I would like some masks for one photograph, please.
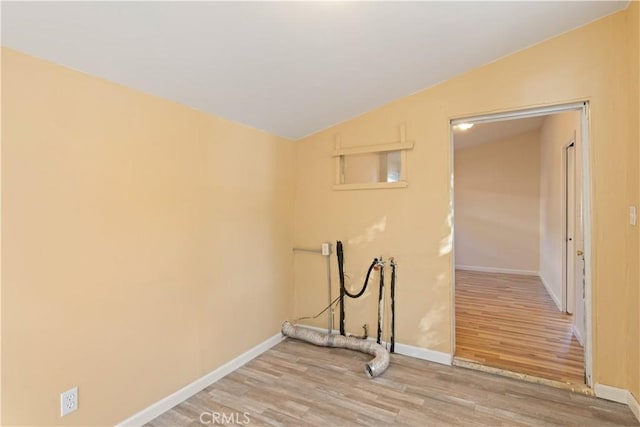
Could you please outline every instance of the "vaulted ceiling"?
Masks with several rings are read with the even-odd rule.
[[[626,7],[627,1],[559,2],[169,2],[6,2],[2,1],[2,44],[29,54],[291,139],[297,139],[512,53]]]

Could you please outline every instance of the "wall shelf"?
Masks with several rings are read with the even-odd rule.
[[[335,158],[335,183],[332,189],[337,191],[346,190],[387,189],[408,188],[407,175],[407,151],[413,149],[414,145],[414,141],[407,141],[405,124],[399,125],[399,141],[390,143],[371,145],[347,147],[342,147],[341,137],[338,133],[335,138],[335,148],[331,156]],[[371,182],[345,182],[345,169],[346,165],[345,158],[347,156],[387,153],[393,152],[399,152],[399,171],[394,175],[389,175],[386,169],[377,170],[379,180],[381,174],[387,181]],[[397,171],[398,164],[396,159],[394,163],[394,169]],[[380,168],[387,168],[389,164],[384,165]]]
[[[334,150],[332,156],[339,156],[361,154],[383,152],[395,151],[412,149],[414,144],[411,140],[410,142],[397,142],[385,144],[374,145],[354,147],[343,148]]]
[[[338,191],[349,190],[355,190],[378,189],[383,189],[404,188],[408,187],[408,182],[404,181],[400,181],[396,182],[383,182],[371,183],[349,184],[335,184],[332,189]]]

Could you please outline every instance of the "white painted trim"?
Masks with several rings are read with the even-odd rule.
[[[455,222],[455,175],[454,171],[455,161],[455,148],[454,144],[455,140],[453,124],[449,123],[449,130],[450,138],[449,145],[449,151],[450,155],[449,162],[449,172],[450,176],[449,183],[450,201],[449,199],[450,209],[450,213],[447,220],[450,230],[449,240],[450,244],[450,249],[449,253],[451,254],[449,267],[451,276],[450,309],[451,315],[450,332],[452,353],[455,354],[456,344],[456,317],[455,312],[456,302],[455,298],[456,290],[456,263],[457,265],[455,246],[455,235],[456,231]]]
[[[414,149],[414,141],[399,141],[391,143],[372,145],[351,147],[335,149],[332,154],[333,157],[351,155],[394,151]]]
[[[121,422],[116,427],[133,426],[141,426],[151,421],[168,410],[204,389],[245,364],[269,349],[281,342],[284,338],[280,332],[223,365],[168,396],[160,400]]]
[[[575,313],[575,295],[576,291],[575,276],[576,261],[575,255],[577,236],[573,235],[573,240],[569,243],[568,223],[569,219],[568,213],[569,209],[569,188],[570,184],[569,179],[570,172],[573,172],[573,182],[575,185],[576,165],[580,160],[579,156],[580,152],[576,154],[577,138],[575,130],[571,140],[562,146],[561,201],[562,199],[562,222],[563,226],[562,237],[562,269],[561,292],[561,311],[571,314]],[[574,190],[574,195],[573,210],[571,214],[573,217],[572,221],[575,222],[575,214],[576,206],[575,199],[583,192]],[[568,150],[572,146],[574,150],[573,163],[573,170],[569,171],[570,158]],[[569,287],[573,286],[573,298],[569,297]],[[566,256],[571,253],[571,257]],[[570,306],[574,307],[570,311]],[[568,280],[570,276],[572,280]]]
[[[572,328],[573,333],[580,345],[584,347],[584,340],[580,332],[578,327],[574,324],[573,323]]]
[[[540,272],[529,270],[512,269],[492,267],[474,266],[460,265],[456,265],[455,268],[459,270],[472,271],[495,273],[511,274],[531,276],[538,276]]]
[[[563,104],[531,108],[522,110],[492,113],[488,114],[470,117],[453,119],[449,121],[452,126],[463,123],[487,123],[491,122],[534,117],[560,113],[572,110],[582,110],[584,106],[584,102],[575,102],[573,103]]]
[[[628,390],[616,387],[596,383],[594,389],[595,395],[600,398],[624,404],[628,404],[628,394],[630,394]]]
[[[452,366],[453,355],[451,354],[419,347],[399,343],[395,342],[395,353],[419,359],[437,363]],[[308,325],[298,324],[297,326],[323,333],[326,333],[326,329]],[[331,334],[339,334],[339,330],[333,330]],[[382,346],[387,346],[388,342],[382,341]],[[375,337],[368,337],[368,340],[375,341]]]
[[[331,188],[335,191],[364,190],[374,189],[385,189],[408,188],[408,181],[398,181],[396,182],[385,182],[365,183],[343,184],[336,184]]]
[[[591,144],[590,139],[590,106],[589,101],[585,101],[581,110],[581,136],[582,174],[582,193],[583,227],[584,276],[585,290],[584,300],[585,306],[585,331],[583,336],[585,343],[584,347],[586,382],[588,386],[593,386],[593,379],[594,375],[593,366],[594,345],[593,322],[593,315],[592,310],[594,302],[592,299],[592,267],[593,263],[592,248],[592,204],[591,200],[592,188],[592,181],[590,161]]]
[[[628,405],[635,416],[638,420],[640,423],[640,403],[635,398],[631,392],[628,392]]]
[[[640,405],[631,392],[628,390],[616,387],[600,384],[595,384],[594,391],[597,397],[600,398],[628,405],[631,410],[639,422],[640,420]]]
[[[547,292],[554,302],[557,307],[559,311],[563,311],[562,307],[562,303],[558,297],[554,294],[550,286],[547,281],[546,281],[542,275],[539,276],[539,277],[541,281],[545,288],[546,288]]]
[[[409,345],[397,343],[395,345],[396,354],[399,354],[424,360],[450,366],[452,365],[453,356],[452,354]]]

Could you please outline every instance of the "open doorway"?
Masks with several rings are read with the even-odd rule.
[[[589,192],[587,104],[575,104],[455,120],[451,122],[454,243],[454,291],[455,363],[488,367],[498,372],[513,373],[574,385],[591,385],[590,299],[589,238]]]

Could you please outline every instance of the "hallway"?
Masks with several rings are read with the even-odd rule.
[[[571,316],[559,311],[538,277],[456,270],[456,348],[455,357],[506,370],[572,384],[583,384],[584,354],[582,347],[573,335]]]

